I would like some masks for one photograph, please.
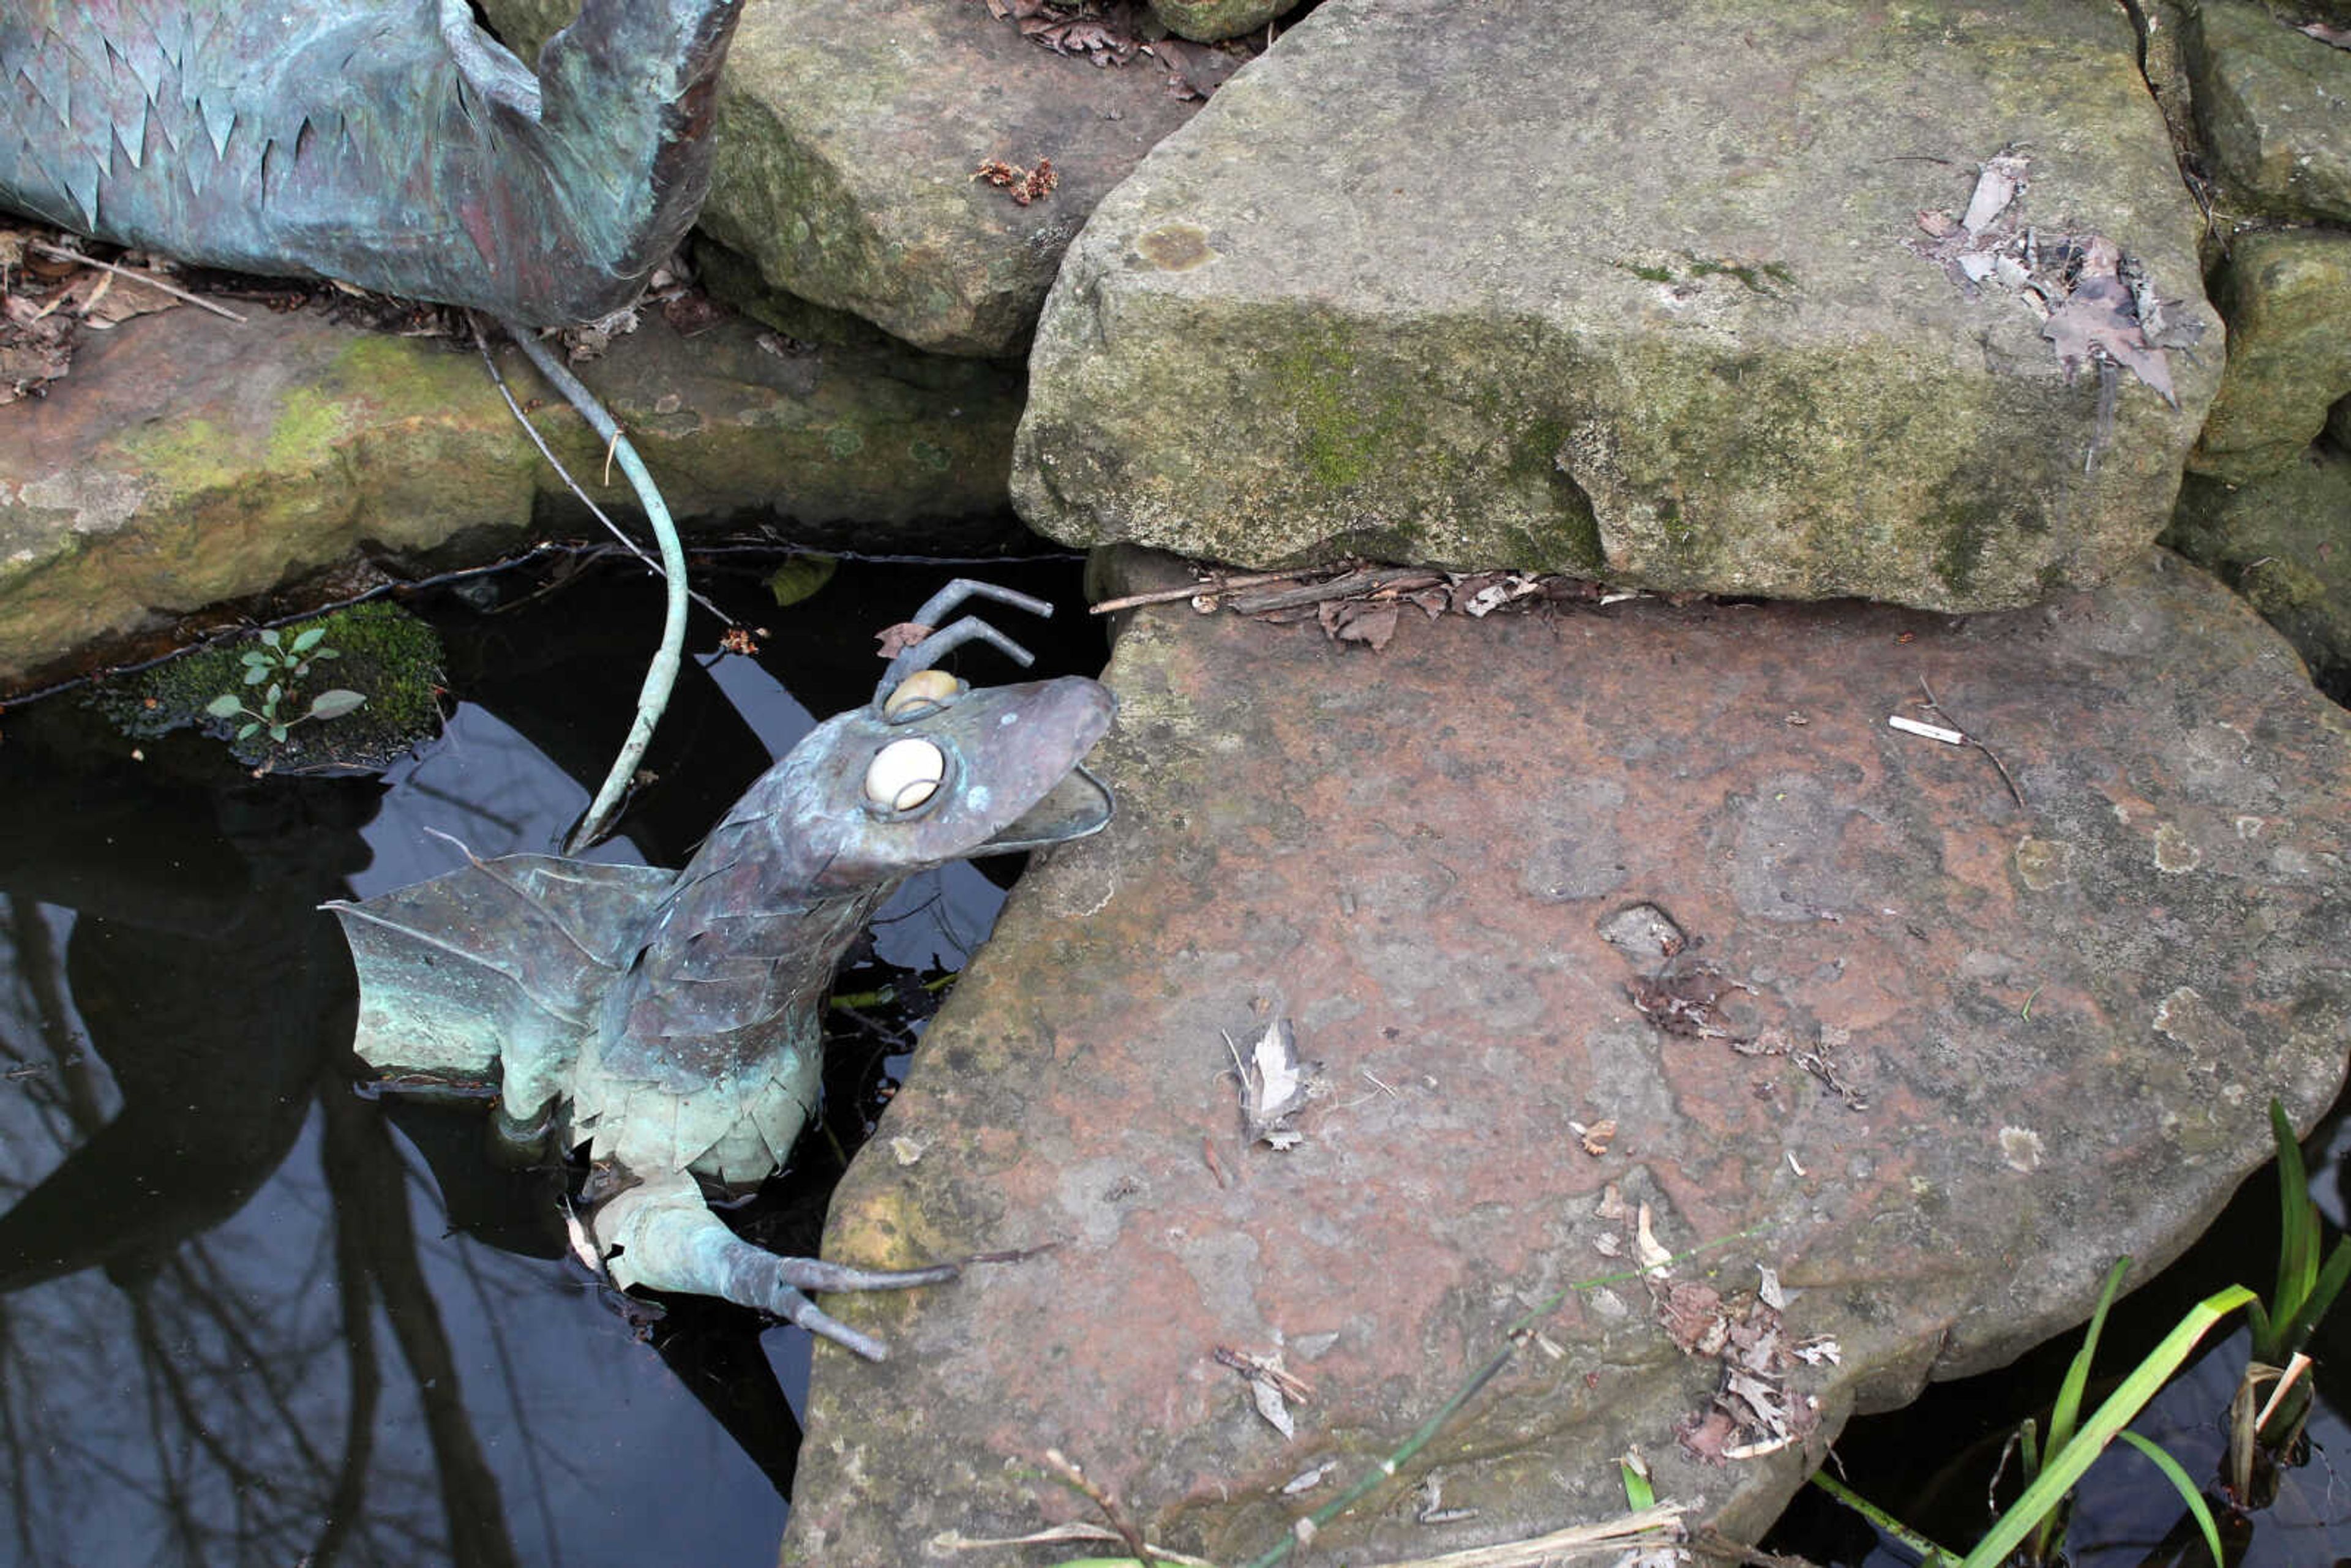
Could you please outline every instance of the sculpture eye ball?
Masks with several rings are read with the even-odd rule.
[[[932,798],[946,776],[946,758],[938,745],[915,736],[891,742],[875,754],[868,768],[864,783],[865,798],[875,806],[893,811],[908,811]]]
[[[945,671],[934,668],[917,671],[901,682],[891,693],[883,704],[883,717],[893,720],[913,716],[918,713],[944,706],[960,692],[960,682]]]

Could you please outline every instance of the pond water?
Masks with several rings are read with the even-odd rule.
[[[326,899],[368,896],[449,870],[460,854],[434,829],[484,854],[550,850],[585,805],[620,737],[659,622],[659,591],[638,570],[614,568],[494,614],[444,594],[418,604],[446,635],[455,711],[443,736],[379,779],[252,779],[192,732],[131,746],[68,695],[10,713],[0,758],[0,1558],[29,1563],[771,1564],[784,1523],[809,1361],[805,1338],[719,1302],[674,1301],[658,1322],[635,1322],[565,1254],[562,1171],[495,1162],[481,1108],[371,1100],[354,1092],[354,980]],[[696,572],[696,585],[768,636],[758,656],[712,655],[718,624],[697,611],[689,662],[647,764],[658,776],[594,858],[674,865],[748,782],[820,718],[865,701],[880,672],[872,634],[908,615],[952,570],[847,563],[811,601],[778,609],[752,572]],[[881,915],[841,990],[879,995],[833,1011],[824,1124],[737,1224],[780,1251],[813,1252],[831,1182],[885,1099],[937,984],[986,935],[1016,865],[956,866],[913,881]],[[1012,611],[993,619],[1040,655],[1038,674],[1099,671],[1102,640],[1079,609],[1077,566],[1067,560],[973,569],[1063,605],[1050,628]],[[980,684],[1015,678],[1001,656],[979,647],[957,656]],[[537,583],[499,577],[487,589],[512,600]]]
[[[2283,1472],[2274,1502],[2248,1515],[2231,1514],[2218,1492],[2229,1404],[2249,1354],[2241,1315],[2216,1329],[2206,1351],[2130,1425],[2177,1459],[2212,1507],[2231,1568],[2351,1568],[2351,1299],[2321,1324],[2306,1349],[2317,1364],[2305,1462]],[[1904,1409],[1851,1423],[1837,1441],[1844,1479],[1855,1490],[1938,1544],[1964,1552],[1993,1518],[1985,1499],[2011,1432],[2028,1416],[2045,1423],[2049,1407],[2082,1341],[2077,1330],[2059,1336],[2003,1370],[1932,1387]],[[2118,1303],[2101,1339],[2084,1409],[2093,1409],[2194,1303],[2231,1283],[2244,1283],[2268,1300],[2273,1288],[2281,1223],[2275,1165],[2251,1176],[2209,1231],[2160,1274]],[[2211,1558],[2179,1495],[2146,1458],[2117,1445],[2092,1468],[2080,1489],[2065,1544],[2072,1568],[2206,1568]],[[1800,1494],[1764,1544],[1836,1568],[1909,1568],[1917,1559],[1840,1505],[1812,1490]],[[2351,1188],[2351,1099],[2346,1099],[2305,1141],[2311,1197],[2320,1206],[2329,1251],[2345,1232]],[[2004,1505],[2018,1490],[2013,1458],[2000,1497]]]
[[[0,1560],[30,1563],[770,1564],[784,1524],[807,1380],[806,1338],[723,1304],[684,1300],[639,1322],[564,1255],[563,1172],[495,1163],[480,1109],[369,1100],[353,1092],[351,971],[324,899],[369,896],[447,870],[458,853],[434,829],[485,854],[552,848],[609,761],[654,632],[658,594],[634,569],[615,567],[527,603],[536,578],[491,579],[495,612],[447,593],[421,604],[447,636],[454,712],[444,735],[379,779],[253,779],[192,733],[131,747],[68,696],[9,714],[0,753]],[[849,563],[809,602],[779,610],[757,580],[763,563],[695,579],[744,622],[771,629],[758,656],[716,656],[716,623],[697,612],[691,660],[648,762],[657,775],[596,858],[677,865],[742,788],[815,721],[866,699],[878,672],[871,633],[906,616],[951,570]],[[841,988],[867,998],[834,1012],[824,1124],[737,1224],[779,1251],[813,1252],[830,1186],[888,1096],[935,987],[985,936],[1016,866],[998,863],[918,878],[883,914]],[[1852,1486],[1932,1537],[1962,1549],[1983,1527],[1985,1487],[2015,1421],[2047,1406],[2077,1339],[2067,1334],[2001,1374],[1934,1388],[1910,1409],[1855,1424],[1839,1443]],[[2351,1307],[2318,1335],[2321,1399],[2310,1459],[2231,1544],[2231,1563],[2292,1568],[2351,1560],[2351,1433],[2326,1396],[2351,1362]],[[2275,1265],[2274,1172],[2255,1176],[2207,1239],[2117,1311],[2092,1393],[2146,1352],[2191,1301],[2235,1280],[2266,1290]],[[2071,1537],[2076,1568],[2204,1562],[2172,1493],[2141,1459],[2115,1454],[2093,1471]],[[2223,1343],[2137,1423],[2203,1481],[2212,1475],[2242,1338]],[[1053,673],[1096,671],[1103,651],[1069,560],[974,569],[1063,605],[1050,628],[1008,612],[996,617]],[[1826,1564],[1893,1568],[1912,1559],[1844,1511],[1806,1493],[1770,1542]],[[2340,1109],[2312,1143],[2313,1195],[2340,1233],[2351,1130]],[[995,653],[962,654],[979,682],[1013,678]]]

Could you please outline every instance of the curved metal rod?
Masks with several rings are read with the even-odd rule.
[[[945,585],[916,611],[910,620],[915,624],[938,627],[947,613],[971,597],[981,597],[1021,609],[1045,619],[1053,614],[1052,606],[1045,601],[980,580],[956,578]]]
[[[977,617],[967,617],[925,636],[921,642],[901,651],[889,664],[876,687],[872,702],[881,705],[904,679],[919,670],[928,668],[947,653],[971,641],[987,641],[1025,669],[1033,664],[1035,656],[1006,634]]]

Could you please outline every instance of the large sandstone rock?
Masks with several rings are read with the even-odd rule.
[[[2279,471],[2295,463],[2325,426],[2331,405],[2351,394],[2351,233],[2316,229],[2244,233],[2232,238],[2229,256],[2212,280],[2213,298],[2229,324],[2229,354],[2223,379],[2189,464],[2197,471],[2232,480]]]
[[[2304,34],[2262,6],[2241,0],[2203,0],[2189,9],[2188,52],[2197,110],[2217,172],[2262,210],[2281,216],[2351,221],[2351,53]]]
[[[2183,487],[2178,514],[2164,540],[2231,584],[2294,644],[2322,686],[2342,700],[2351,700],[2351,455],[2322,447],[2306,450],[2281,470],[2235,484],[2193,476]]]
[[[1615,1456],[1637,1443],[1667,1495],[1741,1532],[1771,1520],[1850,1413],[1901,1404],[1928,1378],[1984,1370],[2083,1316],[2116,1253],[2153,1270],[2179,1249],[2267,1153],[2270,1095],[2306,1125],[2335,1093],[2351,1020],[2351,718],[2315,695],[2283,643],[2209,577],[2158,553],[2095,595],[1974,621],[1883,608],[1635,603],[1540,616],[1406,620],[1382,654],[1337,648],[1317,632],[1159,607],[1126,627],[1107,674],[1123,707],[1099,758],[1120,800],[1111,830],[1033,868],[926,1040],[910,1079],[838,1195],[828,1250],[862,1262],[1053,1245],[946,1289],[840,1305],[893,1344],[880,1368],[819,1348],[787,1563],[931,1564],[941,1531],[1004,1536],[1090,1510],[1042,1475],[1039,1456],[1057,1446],[1172,1547],[1242,1563],[1405,1440],[1548,1291],[1625,1269],[1633,1224],[1595,1214],[1608,1185],[1652,1208],[1665,1247],[1728,1242],[1677,1272],[1731,1293],[1778,1270],[1789,1335],[1834,1335],[1844,1360],[1797,1378],[1822,1417],[1808,1444],[1720,1469],[1694,1462],[1673,1433],[1715,1390],[1719,1367],[1677,1351],[1637,1284],[1581,1290],[1420,1457],[1319,1537],[1332,1562],[1387,1563],[1621,1512]],[[1276,1013],[1328,1077],[1290,1153],[1241,1145],[1225,1032],[1245,1050]],[[1262,1419],[1217,1349],[1284,1356],[1312,1390],[1288,1440]],[[2005,763],[2022,806],[1985,752],[1896,732],[1927,686]],[[1635,1006],[1667,919],[1687,938],[1654,1008],[1711,995],[1674,1033]],[[1411,1493],[1433,1466],[1461,1523],[1419,1526]],[[1334,1479],[1293,1499],[1271,1490],[1326,1459]]]
[[[2032,182],[2022,214],[2043,234],[2100,232],[2137,260],[2182,320],[2207,323],[2195,249],[2198,226],[2120,12],[2063,3],[1875,10],[1846,4],[1479,6],[1434,0],[1328,0],[1101,204],[1068,258],[1039,331],[1013,482],[1031,526],[1068,541],[1126,540],[1251,564],[1360,553],[1406,560],[1572,569],[1649,586],[1802,597],[1850,593],[1936,607],[2014,605],[2097,580],[2134,557],[2161,528],[2218,371],[2217,332],[2197,362],[2171,355],[2179,408],[2125,375],[2107,419],[2095,371],[2067,383],[2033,314],[1997,286],[1970,301],[1944,270],[1907,252],[1919,211],[1965,208],[1979,162],[2008,144],[2031,144]]]
[[[958,354],[1007,355],[1024,346],[1064,249],[1095,204],[1190,113],[1145,60],[1115,69],[1041,50],[972,0],[749,0],[719,87],[713,186],[700,225],[757,265],[771,287],[864,318],[923,348]],[[486,0],[484,11],[527,57],[577,10],[576,0]],[[1048,157],[1060,179],[1054,193],[1024,207],[973,174],[988,159],[1030,169]]]
[[[449,549],[441,559],[487,559],[527,539],[535,522],[592,528],[582,509],[531,447],[472,350],[337,326],[317,314],[254,312],[242,327],[186,308],[142,317],[87,340],[70,372],[42,399],[0,407],[0,682],[15,679],[100,634],[139,630],[214,601],[263,591],[367,545],[398,553]],[[956,529],[925,528],[926,538],[995,544],[1019,529],[1005,509],[1004,474],[1019,392],[1018,375],[978,363],[929,361],[905,349],[775,353],[740,322],[684,340],[650,311],[643,327],[580,372],[623,423],[679,517],[789,517],[804,543],[841,543],[917,520],[960,519]],[[508,346],[500,352],[505,373],[571,471],[608,511],[632,512],[635,497],[617,470],[605,482],[602,445]]]

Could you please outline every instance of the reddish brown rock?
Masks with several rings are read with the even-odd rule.
[[[1597,1212],[1613,1183],[1688,1260],[1668,1301],[1627,1281],[1579,1291],[1422,1455],[1320,1536],[1329,1562],[1387,1563],[1621,1512],[1615,1455],[1637,1444],[1668,1496],[1738,1531],[1770,1521],[1851,1412],[1905,1401],[1928,1379],[1991,1367],[2086,1313],[2103,1269],[2126,1251],[2149,1269],[2179,1250],[2265,1154],[2270,1096],[2306,1124],[2344,1074],[2351,943],[2351,726],[2252,613],[2195,570],[2155,555],[2094,596],[1971,621],[1864,605],[1626,604],[1404,623],[1382,654],[1332,645],[1316,630],[1160,607],[1127,627],[1108,675],[1123,706],[1099,757],[1121,800],[1108,834],[1055,854],[1023,883],[836,1204],[831,1251],[863,1262],[1050,1245],[1027,1262],[977,1267],[959,1286],[840,1306],[893,1343],[881,1368],[820,1348],[788,1563],[927,1563],[941,1531],[1007,1535],[1091,1510],[1041,1475],[1039,1456],[1058,1446],[1172,1547],[1242,1563],[1406,1438],[1547,1293],[1624,1269],[1635,1226]],[[1790,1336],[1834,1335],[1844,1359],[1793,1375],[1819,1417],[1806,1442],[1763,1458],[1706,1465],[1676,1444],[1717,1388],[1718,1365],[1677,1348],[1708,1315],[1704,1285],[1736,1303],[1776,1269]],[[1241,1143],[1226,1035],[1243,1047],[1278,1014],[1328,1077],[1288,1154]],[[1273,1354],[1313,1387],[1284,1440],[1217,1350]],[[1990,752],[1897,731],[1928,686]],[[1416,1523],[1415,1490],[1434,1463],[1456,1523]],[[1327,1458],[1336,1478],[1293,1499],[1269,1490]],[[1663,916],[1687,942],[1669,967],[1655,945]]]

